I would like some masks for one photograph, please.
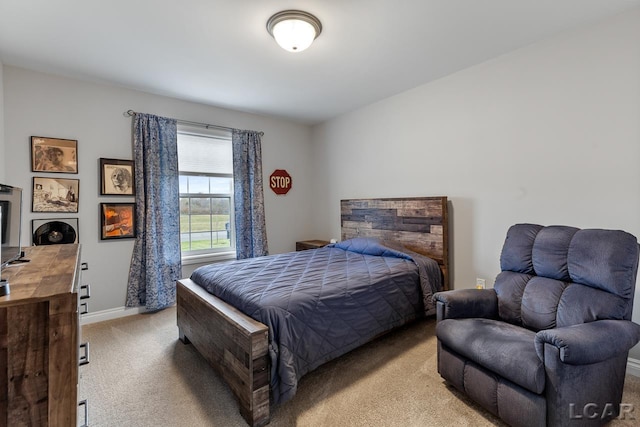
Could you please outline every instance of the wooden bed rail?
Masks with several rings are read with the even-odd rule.
[[[269,422],[270,416],[268,334],[267,326],[247,316],[228,304],[212,295],[189,279],[183,279],[177,282],[177,321],[180,339],[184,344],[192,343],[197,350],[224,379],[239,402],[241,415],[252,426],[263,426]]]

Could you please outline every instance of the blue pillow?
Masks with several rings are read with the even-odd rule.
[[[376,238],[358,237],[334,244],[333,247],[356,253],[359,253],[367,255],[392,257],[408,259],[412,259],[411,256],[397,249],[390,247],[395,245]]]

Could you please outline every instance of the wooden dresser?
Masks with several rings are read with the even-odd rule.
[[[9,280],[10,294],[0,297],[0,427],[26,425],[30,426],[73,427],[77,425],[78,399],[79,334],[78,293],[80,277],[80,244],[37,246],[26,248],[25,258],[31,262],[12,265],[2,270],[2,279]]]

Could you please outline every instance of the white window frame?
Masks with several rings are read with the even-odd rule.
[[[233,179],[230,194],[224,193],[179,193],[180,199],[187,197],[190,198],[230,198],[230,248],[218,249],[208,249],[184,252],[181,251],[182,265],[198,264],[232,259],[236,259],[235,238],[234,213],[234,202]],[[177,133],[205,138],[213,138],[218,139],[231,140],[231,133],[227,132],[209,129],[199,129],[179,124]],[[191,176],[222,177],[233,178],[233,174],[185,172],[179,170],[179,176]]]

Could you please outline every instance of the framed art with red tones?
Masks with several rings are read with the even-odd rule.
[[[135,223],[135,203],[100,203],[100,226],[101,240],[119,239],[132,238],[136,238]]]

